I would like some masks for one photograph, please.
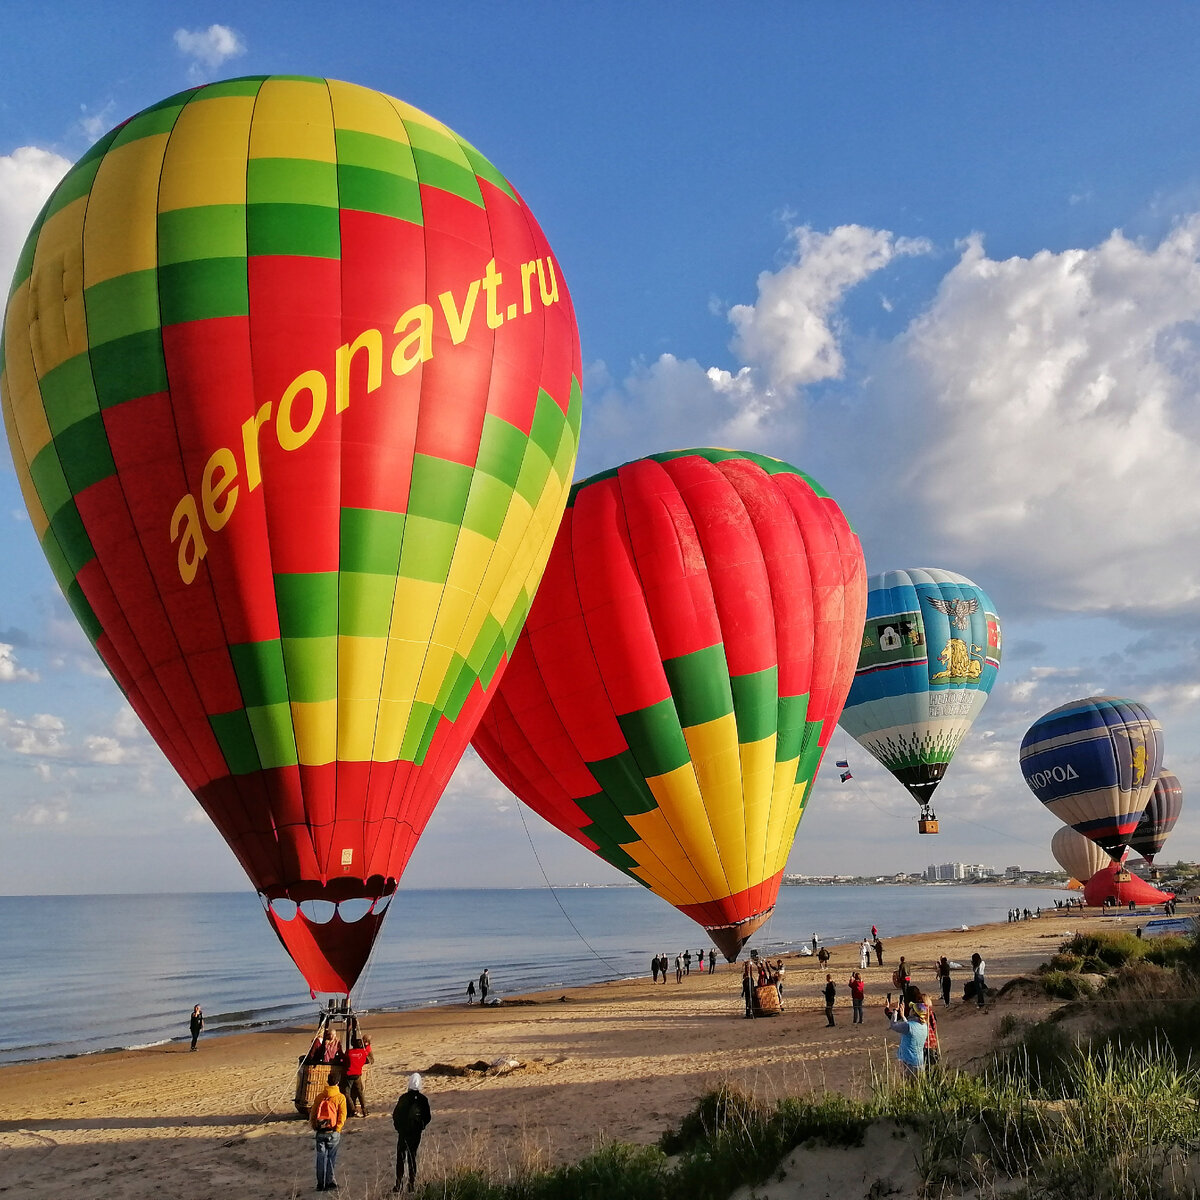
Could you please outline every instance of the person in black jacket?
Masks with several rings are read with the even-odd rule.
[[[408,1090],[399,1097],[392,1114],[393,1124],[398,1136],[397,1149],[395,1192],[402,1191],[405,1163],[408,1167],[408,1191],[415,1191],[416,1161],[422,1134],[431,1119],[429,1102],[421,1090],[422,1080],[419,1073],[413,1073],[408,1079]]]
[[[204,1017],[201,1007],[198,1003],[194,1007],[190,1017],[191,1051],[196,1051],[198,1039],[204,1026]]]
[[[836,986],[832,978],[831,974],[827,974],[824,990],[825,1008],[825,1014],[827,1018],[827,1027],[831,1027],[835,1025],[834,1014],[834,1008],[836,993]]]

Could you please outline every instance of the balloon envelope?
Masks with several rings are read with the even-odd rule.
[[[541,230],[514,189],[479,152],[429,115],[376,91],[320,78],[272,77],[231,80],[188,91],[147,109],[108,134],[68,173],[43,210],[19,260],[5,319],[0,390],[13,459],[36,532],[68,601],[131,705],[226,838],[267,904],[273,925],[315,990],[348,992],[365,961],[390,894],[510,655],[552,542],[573,470],[580,418],[579,349],[570,296]],[[287,913],[288,902],[351,900],[345,911]]]
[[[841,725],[904,785],[917,802],[926,808],[954,753],[981,710],[993,686],[1001,657],[1002,633],[993,604],[982,589],[962,575],[935,568],[888,571],[868,580],[867,614],[856,673],[841,719]]]
[[[859,543],[835,502],[793,466],[756,454],[702,449],[650,456],[576,484],[542,583],[508,671],[472,742],[483,759],[515,794],[553,824],[703,925],[730,960],[771,911],[798,822],[849,685],[864,615],[865,575]]]
[[[1174,894],[1162,891],[1151,884],[1121,869],[1121,863],[1112,862],[1093,876],[1084,886],[1084,900],[1087,905],[1099,907],[1108,899],[1112,899],[1119,905],[1126,905],[1131,901],[1135,904],[1156,904],[1171,899]]]
[[[1030,789],[1055,816],[1106,850],[1115,859],[1120,857],[1138,824],[1161,768],[1163,752],[1162,728],[1148,708],[1139,702],[1118,697],[1096,696],[1067,703],[1041,716],[1024,735],[1020,752],[1021,771]]]
[[[1109,854],[1093,841],[1068,826],[1062,826],[1051,838],[1051,851],[1056,861],[1069,876],[1084,884],[1100,871],[1106,869],[1113,861]]]
[[[1180,815],[1183,801],[1182,787],[1177,777],[1166,769],[1159,774],[1142,816],[1129,842],[1130,849],[1152,864],[1155,856],[1162,850]]]

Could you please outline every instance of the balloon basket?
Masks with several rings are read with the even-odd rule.
[[[939,831],[939,823],[937,818],[933,817],[923,817],[918,819],[918,828],[920,834],[937,834]]]
[[[1126,884],[1131,882],[1132,877],[1130,872],[1126,868],[1122,866],[1115,875],[1113,881],[1117,884]]]
[[[330,1072],[334,1069],[332,1064],[323,1063],[315,1064],[306,1064],[302,1063],[297,1070],[295,1097],[295,1107],[300,1115],[307,1117],[313,1104],[318,1096],[324,1092],[329,1083]]]
[[[753,1009],[755,1017],[778,1015],[782,1010],[777,988],[772,983],[754,987],[753,1000]]]

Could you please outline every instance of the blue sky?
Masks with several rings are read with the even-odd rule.
[[[7,279],[29,223],[60,173],[111,125],[190,83],[262,71],[324,75],[374,86],[426,109],[477,145],[522,190],[561,261],[579,316],[586,380],[580,475],[656,450],[699,444],[735,445],[783,456],[817,477],[838,499],[863,538],[869,571],[928,564],[966,573],[990,591],[1005,624],[1005,659],[994,694],[939,791],[940,838],[918,838],[908,795],[839,732],[832,750],[853,763],[853,785],[825,771],[798,834],[791,870],[912,871],[937,860],[1048,866],[1055,823],[1023,785],[1016,762],[1021,734],[1043,710],[1100,691],[1143,698],[1165,723],[1168,762],[1188,791],[1199,774],[1200,487],[1196,483],[1200,365],[1200,87],[1194,63],[1200,8],[1159,3],[1152,23],[1134,5],[577,5],[155,4],[53,3],[0,13],[0,275]],[[11,893],[247,887],[236,863],[130,713],[70,618],[36,545],[7,460],[0,477],[0,890]],[[528,814],[529,837],[513,800],[468,756],[428,828],[406,878],[415,885],[542,883],[614,879],[616,874]],[[1200,858],[1200,825],[1186,810],[1163,858]]]

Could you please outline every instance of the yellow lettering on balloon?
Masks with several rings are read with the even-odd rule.
[[[170,526],[170,539],[172,543],[179,537],[178,558],[178,568],[182,581],[186,584],[193,582],[200,562],[208,553],[195,501],[191,494],[187,493],[179,501],[172,515]]]
[[[439,298],[447,323],[453,344],[460,345],[467,335],[480,286],[480,280],[475,280],[470,284],[461,312],[457,308],[452,293],[448,291],[439,294]]]
[[[268,401],[260,407],[255,415],[243,423],[242,430],[247,490],[255,490],[261,484],[261,471],[260,467],[258,433],[260,429],[270,418],[273,406],[272,402]]]
[[[378,329],[367,329],[350,344],[339,346],[336,352],[335,383],[335,412],[343,412],[349,403],[349,383],[352,364],[355,354],[365,349],[367,353],[367,394],[379,389],[382,381],[382,335]]]
[[[539,259],[536,263],[541,299],[544,305],[548,305],[557,301],[559,297],[558,292],[558,286],[553,261],[548,255],[544,261],[550,276],[551,285],[548,291],[543,267],[543,260]]]
[[[429,304],[420,304],[409,309],[399,318],[393,330],[398,335],[416,322],[417,327],[404,334],[394,349],[391,359],[391,371],[398,377],[406,374],[421,362],[430,360],[433,355],[432,333],[433,323],[433,311]]]
[[[525,315],[532,312],[531,280],[538,267],[537,260],[523,263],[521,267],[521,282],[523,297],[523,311]]]
[[[304,372],[289,384],[280,400],[276,423],[277,438],[282,449],[290,451],[300,448],[312,437],[324,415],[327,399],[327,381],[320,371],[310,370]],[[308,391],[313,401],[308,419],[302,428],[297,431],[291,421],[291,410],[293,402],[300,393]]]
[[[502,324],[505,318],[498,310],[496,294],[503,277],[501,273],[496,270],[496,263],[493,257],[487,264],[482,285],[487,295],[486,310],[486,318],[489,329],[496,329]]]
[[[209,528],[214,532],[221,529],[231,516],[237,501],[239,491],[236,482],[238,472],[236,460],[230,448],[221,447],[211,455],[203,471],[202,506],[205,520]],[[226,502],[221,505],[222,497]]]

